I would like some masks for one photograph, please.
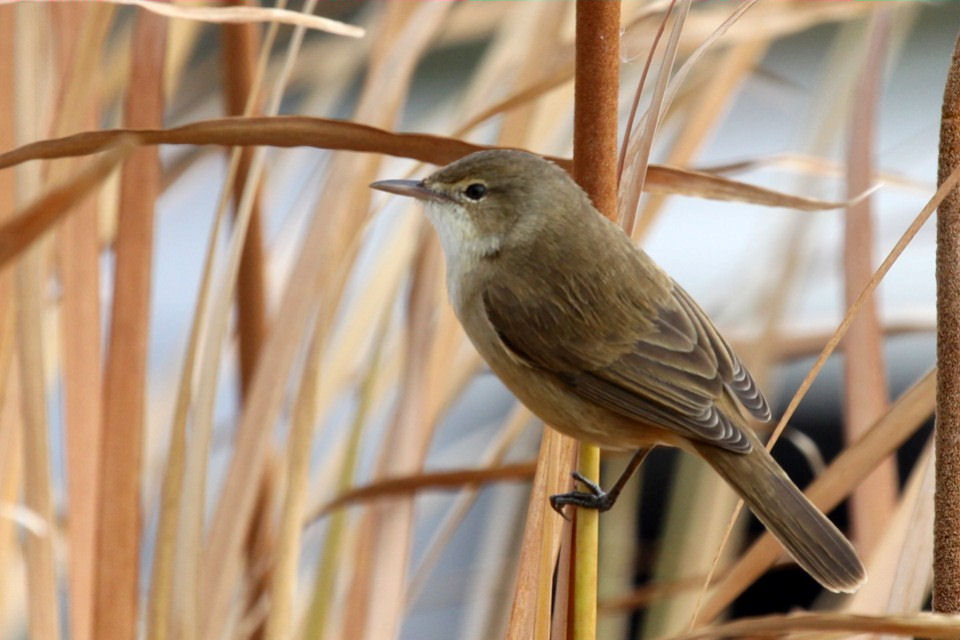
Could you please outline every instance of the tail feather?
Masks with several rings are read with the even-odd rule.
[[[699,454],[723,477],[731,484],[757,517],[782,544],[802,568],[828,590],[848,593],[856,591],[866,580],[865,570],[850,542],[806,497],[789,478],[749,429],[745,429],[754,446],[749,454],[737,454],[706,443],[693,443]]]

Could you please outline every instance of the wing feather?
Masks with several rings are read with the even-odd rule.
[[[629,290],[600,290],[596,283],[574,280],[563,282],[552,280],[553,296],[525,297],[502,282],[489,285],[481,295],[486,315],[505,346],[531,366],[555,375],[578,395],[621,415],[651,423],[732,451],[749,452],[752,445],[737,423],[717,406],[717,399],[726,393],[733,395],[753,416],[769,420],[769,408],[754,381],[700,307],[677,285],[669,280],[657,305]],[[599,299],[612,304],[594,304],[611,313],[601,324],[607,331],[598,336],[596,311],[585,307],[585,301]]]

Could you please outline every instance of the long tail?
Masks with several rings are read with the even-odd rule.
[[[783,545],[802,568],[827,589],[836,592],[854,592],[866,581],[865,570],[850,542],[802,493],[773,459],[751,430],[746,428],[754,449],[748,454],[734,453],[709,444],[693,442],[695,449],[739,494],[758,518]]]

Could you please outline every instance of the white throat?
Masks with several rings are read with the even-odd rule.
[[[499,250],[501,242],[499,237],[481,235],[464,209],[457,203],[429,201],[424,206],[425,213],[437,233],[446,258],[447,266],[447,283],[448,293],[455,308],[458,308],[461,301],[461,290],[460,283],[464,275],[474,269],[479,262]]]

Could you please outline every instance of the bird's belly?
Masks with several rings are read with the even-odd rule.
[[[485,313],[475,306],[480,304],[475,290],[464,290],[459,285],[463,275],[456,271],[462,265],[448,259],[447,289],[452,305],[468,337],[495,374],[526,407],[550,426],[567,435],[609,449],[633,449],[660,444],[683,446],[685,441],[675,432],[619,415],[577,395],[559,379],[526,364],[505,346],[488,320]]]

